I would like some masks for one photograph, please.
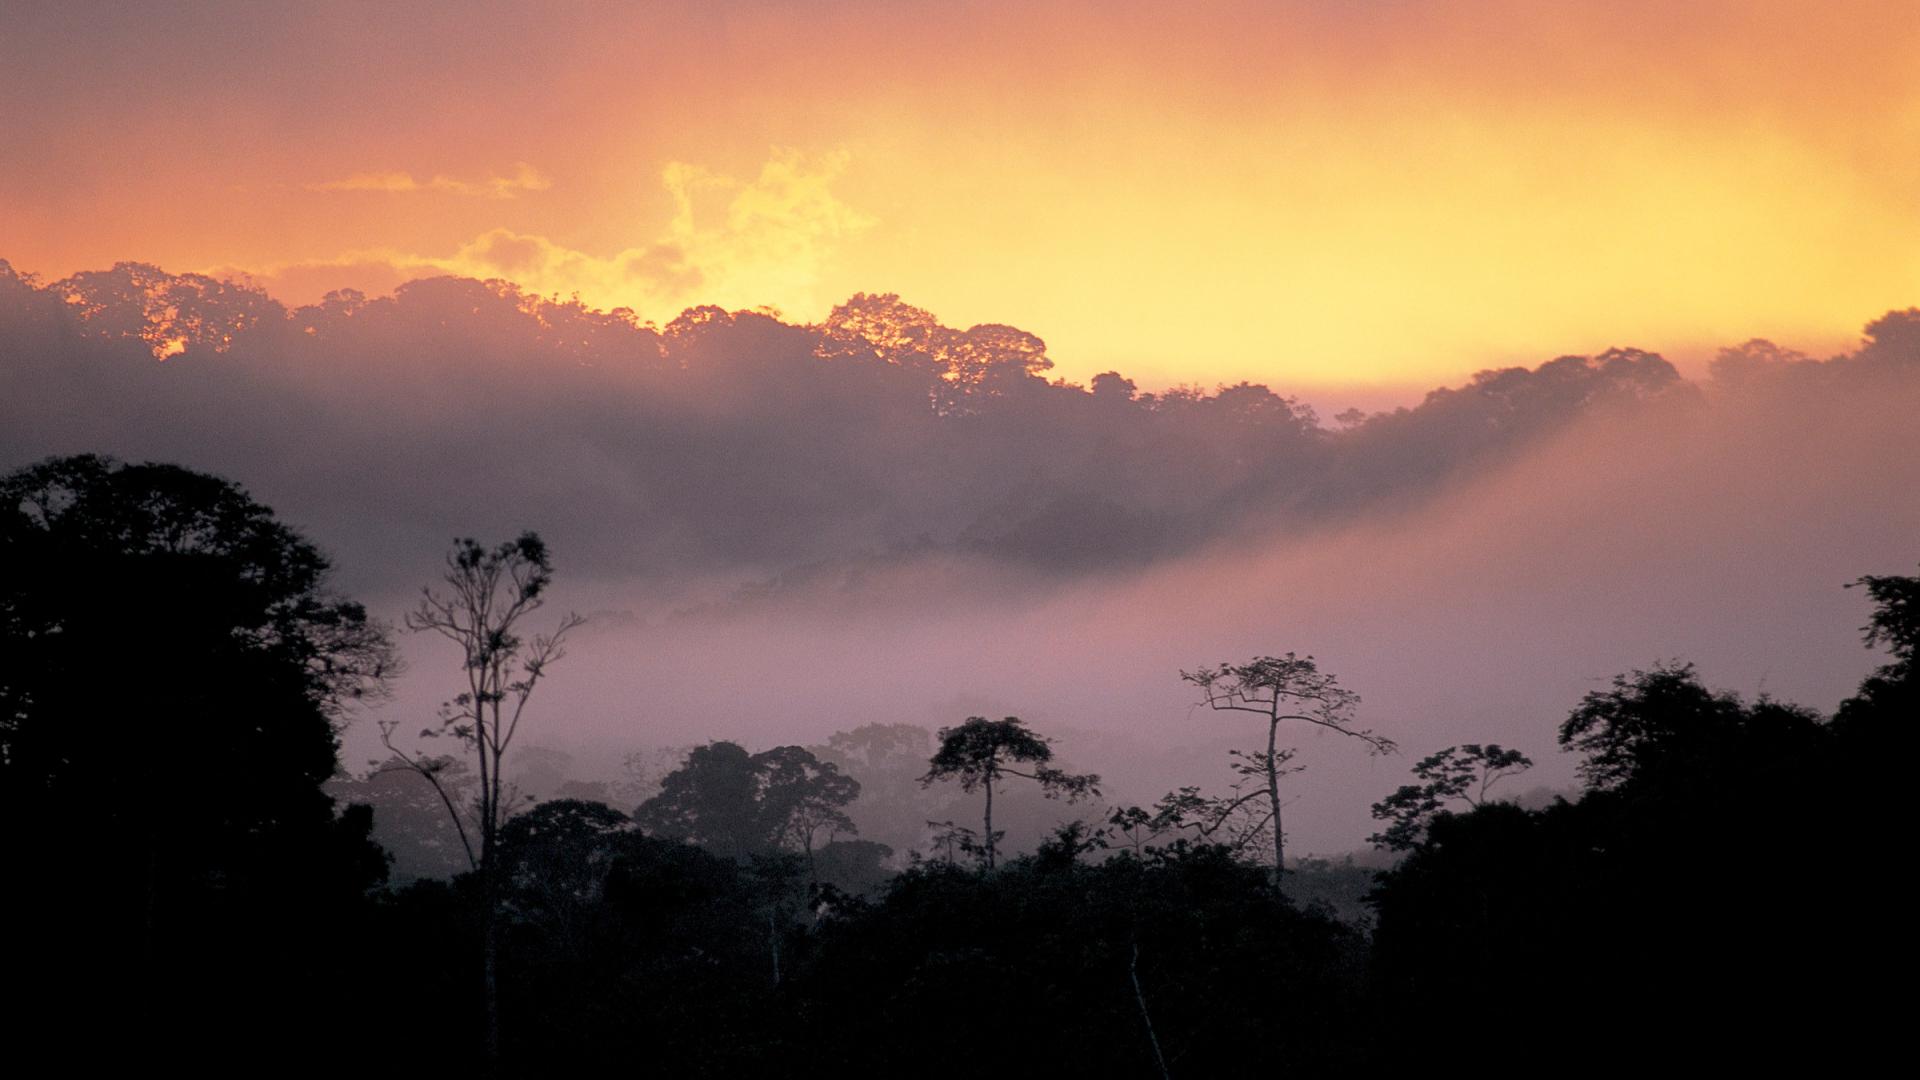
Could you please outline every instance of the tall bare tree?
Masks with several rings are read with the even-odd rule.
[[[1397,748],[1391,740],[1353,725],[1360,696],[1339,686],[1336,677],[1319,670],[1313,658],[1289,653],[1282,657],[1262,656],[1240,665],[1222,663],[1217,667],[1182,672],[1180,677],[1203,690],[1203,703],[1216,710],[1251,712],[1267,720],[1266,750],[1238,754],[1252,770],[1265,777],[1274,850],[1274,873],[1277,887],[1284,873],[1284,836],[1279,782],[1294,751],[1278,747],[1278,732],[1283,721],[1297,721],[1330,730],[1365,743],[1373,754],[1391,753]]]
[[[461,651],[466,688],[441,707],[438,727],[424,728],[422,738],[452,737],[466,746],[476,767],[477,793],[467,807],[456,801],[441,777],[448,759],[425,757],[393,745],[394,721],[381,723],[383,744],[399,759],[433,785],[453,820],[480,884],[483,949],[483,1026],[487,1062],[497,1065],[499,1052],[497,975],[499,890],[497,848],[502,827],[511,811],[510,790],[503,780],[504,758],[518,731],[530,698],[551,665],[563,657],[563,639],[586,620],[569,612],[550,633],[524,636],[523,621],[541,607],[553,574],[547,548],[537,534],[530,532],[488,549],[469,537],[456,540],[446,559],[445,592],[426,586],[418,607],[405,617],[408,630],[433,632],[453,642]]]

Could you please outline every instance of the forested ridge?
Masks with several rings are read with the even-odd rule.
[[[1400,408],[1325,415],[1294,388],[1253,384],[1143,388],[1117,370],[1067,382],[1039,336],[1001,323],[958,328],[892,294],[855,294],[815,324],[769,312],[693,307],[661,326],[495,281],[442,277],[411,282],[383,297],[344,291],[292,308],[247,285],[130,262],[46,282],[0,263],[0,460],[18,466],[52,453],[97,452],[178,463],[243,479],[324,534],[345,570],[370,587],[413,589],[418,556],[438,550],[454,522],[506,532],[534,523],[583,573],[660,585],[712,577],[761,598],[936,556],[983,566],[1015,590],[1137,569],[1218,546],[1305,535],[1423,505],[1591,421],[1637,417],[1685,432],[1713,429],[1706,391],[1746,409],[1783,409],[1793,425],[1815,405],[1910,394],[1920,362],[1920,310],[1892,311],[1866,324],[1858,350],[1823,361],[1761,339],[1724,348],[1706,380],[1688,381],[1660,354],[1627,345],[1489,369]],[[508,497],[475,500],[474,482]]]

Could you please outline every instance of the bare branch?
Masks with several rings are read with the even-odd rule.
[[[382,744],[402,766],[422,777],[432,786],[446,808],[459,837],[471,868],[477,870],[480,864],[460,814],[437,774],[440,770],[429,763],[400,749],[393,744],[391,737],[398,721],[384,720],[379,723]],[[395,771],[394,769],[382,769],[375,772]]]

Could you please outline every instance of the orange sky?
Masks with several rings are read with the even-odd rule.
[[[1485,366],[1634,343],[1686,360],[1756,334],[1820,354],[1851,342],[1867,318],[1920,301],[1920,13],[1910,4],[1602,3],[949,4],[821,1],[649,5],[274,5],[9,4],[0,48],[0,257],[45,276],[137,258],[173,269],[252,273],[288,301],[347,284],[374,289],[429,271],[497,276],[663,320],[692,303],[769,304],[808,320],[855,291],[894,291],[952,323],[1009,322],[1044,336],[1063,376],[1077,380],[1116,366],[1147,386],[1256,378],[1286,389],[1429,386]]]

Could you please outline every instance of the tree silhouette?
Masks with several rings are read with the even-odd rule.
[[[1916,664],[1916,653],[1920,651],[1920,576],[1872,575],[1860,578],[1847,587],[1864,587],[1876,608],[1862,635],[1868,647],[1884,647],[1891,653],[1891,662],[1881,666],[1862,683],[1858,695],[1842,704],[1835,721],[1844,727],[1880,728],[1876,735],[1894,736],[1894,731],[1904,727],[1900,719],[1920,714],[1920,664]],[[1894,750],[1893,758],[1905,756]]]
[[[361,607],[326,590],[328,559],[236,484],[176,466],[81,456],[48,460],[0,477],[0,840],[8,854],[10,885],[1,903],[13,978],[34,987],[34,1008],[74,1017],[111,1010],[144,1038],[169,1046],[193,1029],[187,1006],[228,1016],[243,1041],[286,1032],[307,996],[325,998],[331,955],[366,890],[385,876],[384,857],[367,839],[372,817],[361,807],[340,816],[321,786],[337,768],[337,733],[356,698],[380,692],[395,667],[386,633]]]
[[[1181,673],[1182,679],[1201,688],[1204,703],[1216,710],[1250,712],[1267,719],[1266,751],[1241,754],[1246,765],[1265,779],[1274,849],[1274,876],[1277,884],[1284,874],[1284,836],[1279,781],[1293,752],[1276,745],[1281,722],[1298,720],[1364,742],[1374,754],[1392,753],[1396,748],[1392,740],[1353,726],[1353,714],[1359,703],[1358,695],[1339,686],[1334,676],[1319,671],[1313,658],[1289,653],[1282,657],[1260,657],[1240,665],[1225,664]]]
[[[1650,783],[1659,774],[1689,773],[1743,735],[1748,712],[1734,695],[1715,692],[1701,683],[1693,664],[1674,662],[1616,676],[1610,689],[1590,692],[1560,726],[1558,738],[1562,748],[1585,755],[1577,771],[1592,789],[1613,789],[1636,779]]]
[[[659,791],[635,809],[634,819],[647,833],[696,844],[722,857],[742,861],[766,849],[768,840],[760,820],[757,803],[759,783],[752,756],[743,746],[727,741],[718,741],[691,749],[682,765],[663,778]]]
[[[837,833],[856,834],[858,829],[843,809],[859,796],[861,785],[851,777],[841,773],[833,763],[819,760],[813,753],[799,746],[780,746],[754,757],[760,779],[759,796],[762,816],[778,844],[791,849],[797,847],[805,859],[810,886],[818,882],[814,843],[823,832],[830,841]]]
[[[1372,843],[1393,850],[1404,850],[1414,845],[1435,815],[1442,812],[1449,801],[1459,800],[1474,808],[1484,804],[1488,790],[1501,780],[1532,768],[1533,762],[1522,753],[1493,744],[1467,744],[1446,748],[1419,761],[1412,770],[1423,783],[1403,786],[1371,808],[1373,818],[1391,822],[1387,828],[1369,838]]]
[[[505,823],[499,839],[499,878],[504,910],[510,912],[517,921],[534,923],[541,931],[548,951],[578,956],[602,896],[605,882],[623,841],[634,832],[625,814],[603,804],[569,798],[543,801]]]
[[[423,729],[422,738],[451,737],[465,745],[476,767],[477,793],[471,811],[473,828],[441,779],[445,758],[426,758],[393,745],[395,721],[380,724],[384,746],[434,786],[455,825],[480,886],[481,906],[484,1046],[487,1060],[497,1066],[499,1051],[498,1014],[498,913],[497,846],[510,811],[503,775],[505,756],[515,737],[532,695],[550,665],[562,658],[564,638],[585,621],[576,614],[565,615],[551,633],[523,637],[522,621],[541,607],[553,574],[548,551],[537,534],[529,532],[489,549],[472,539],[458,539],[446,559],[445,594],[427,586],[418,607],[406,617],[409,630],[435,633],[453,642],[461,651],[466,688],[442,707],[439,727]]]
[[[810,880],[817,878],[814,856],[819,837],[859,832],[844,810],[860,795],[860,784],[802,746],[784,746],[752,755],[736,743],[720,741],[693,749],[682,766],[664,778],[661,791],[637,808],[634,820],[653,833],[698,844],[720,855],[741,861],[785,850],[803,856]]]
[[[1268,794],[1265,785],[1251,787],[1251,782],[1264,779],[1263,756],[1234,750],[1234,769],[1241,777],[1225,795],[1204,795],[1198,785],[1183,786],[1165,795],[1150,809],[1134,805],[1113,809],[1107,820],[1109,835],[1139,856],[1150,851],[1166,836],[1176,837],[1175,842],[1194,842],[1216,846],[1237,855],[1266,835],[1272,814],[1258,812],[1257,803]],[[1281,776],[1299,770],[1295,768],[1282,768]],[[1281,756],[1283,762],[1289,755],[1284,751]]]
[[[1920,647],[1920,576],[1866,575],[1852,583],[1847,587],[1864,587],[1875,606],[1874,614],[1862,632],[1867,646],[1887,646],[1894,657],[1896,666],[1885,675],[1890,678],[1904,678],[1910,675],[1916,652]]]
[[[990,871],[996,866],[996,843],[1000,836],[993,828],[992,815],[995,788],[1003,777],[1012,776],[1036,781],[1048,798],[1064,798],[1070,802],[1099,794],[1099,776],[1094,774],[1070,774],[1050,765],[1053,753],[1049,740],[1031,731],[1015,716],[992,722],[982,717],[969,717],[963,724],[939,731],[940,744],[921,783],[926,786],[945,779],[957,779],[965,792],[984,790],[983,830],[979,842],[984,867]],[[1030,772],[1014,768],[1015,764],[1031,765]]]

